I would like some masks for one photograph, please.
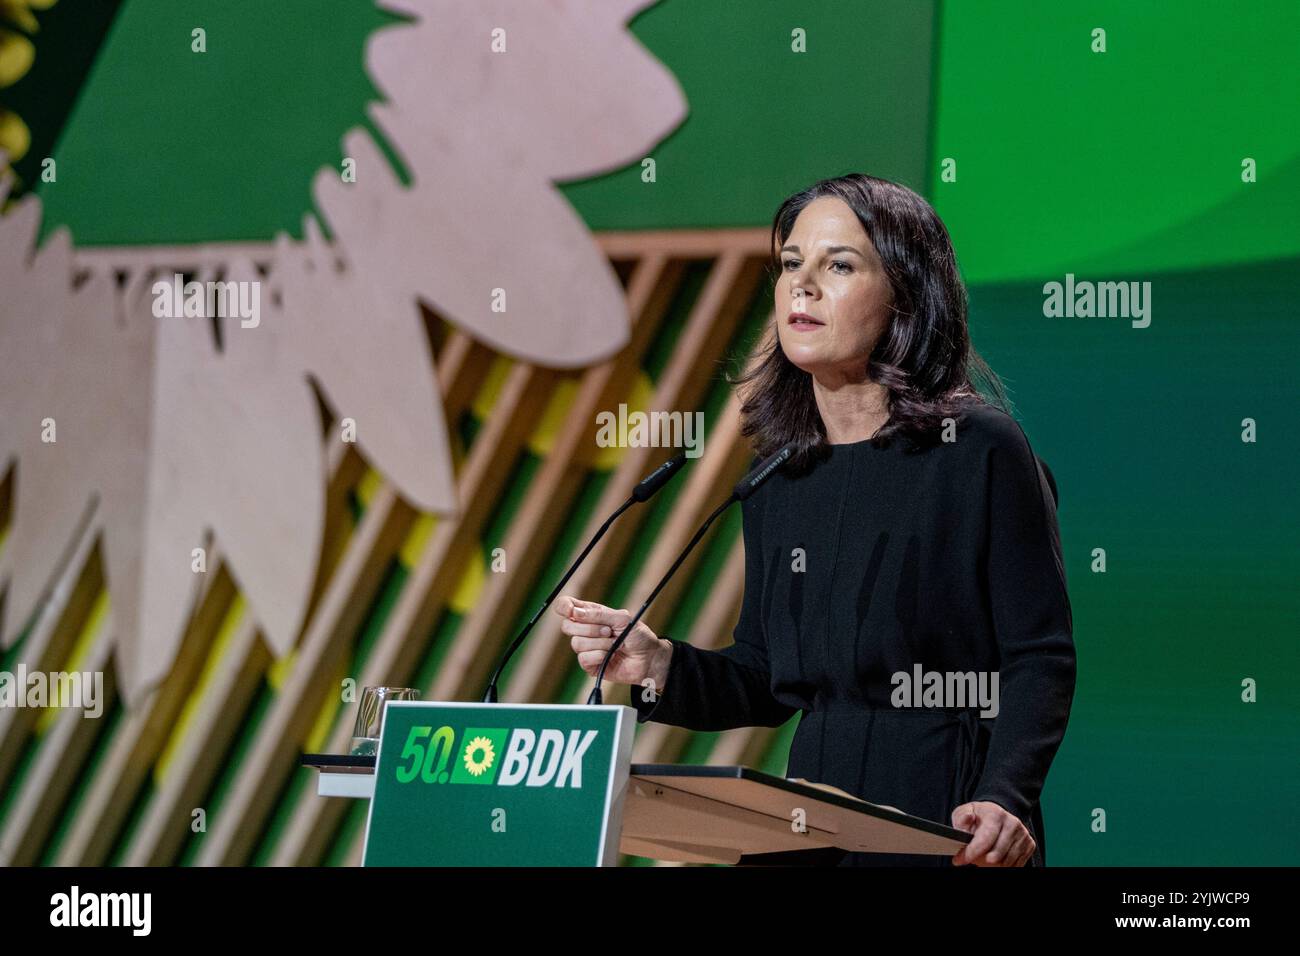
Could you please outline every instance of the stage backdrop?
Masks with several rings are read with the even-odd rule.
[[[1294,54],[1300,7],[1270,0],[1228,17],[1217,4],[999,4],[686,0],[531,3],[233,1],[201,6],[158,0],[18,0],[0,9],[0,148],[11,156],[9,199],[0,222],[0,586],[7,586],[0,669],[105,670],[109,702],[99,720],[65,709],[0,711],[0,863],[357,863],[364,806],[316,797],[298,754],[347,746],[353,683],[411,683],[433,698],[476,699],[497,654],[601,517],[669,450],[595,446],[596,414],[611,409],[704,411],[706,453],[642,514],[631,514],[574,582],[574,592],[615,605],[636,604],[749,457],[720,371],[736,364],[770,317],[765,228],[782,197],[820,178],[857,170],[899,180],[928,196],[950,228],[971,294],[973,342],[1009,386],[1019,420],[1056,478],[1080,673],[1074,711],[1042,800],[1054,864],[1294,864],[1300,729],[1294,406],[1300,345],[1300,92]],[[648,618],[658,631],[708,647],[728,643],[740,600],[743,552],[734,511]],[[148,322],[149,280],[178,273],[189,279],[263,279],[265,325],[194,338]],[[782,774],[794,724],[700,735],[651,724],[639,728],[634,761],[745,763]],[[502,699],[581,702],[590,684],[549,620],[507,673]],[[1048,284],[1134,282],[1147,291],[1142,311],[1119,315],[1052,314]],[[54,410],[65,458],[43,457],[37,424]]]

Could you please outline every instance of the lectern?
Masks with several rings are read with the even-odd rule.
[[[617,852],[671,862],[736,864],[742,856],[820,850],[951,856],[972,839],[969,833],[855,797],[817,782],[786,779],[742,766],[696,766],[630,763],[633,708],[618,706],[505,705],[401,702],[388,705],[378,757],[307,754],[301,763],[319,770],[318,794],[372,800],[367,827],[366,865],[607,865],[617,862]]]

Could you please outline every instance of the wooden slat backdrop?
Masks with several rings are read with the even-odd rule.
[[[645,410],[693,412],[719,389],[719,374],[747,320],[771,317],[763,279],[770,235],[765,229],[598,233],[602,248],[625,276],[632,338],[620,355],[575,377],[517,362],[511,362],[489,413],[465,450],[456,427],[490,379],[495,355],[434,317],[439,384],[452,434],[461,513],[418,528],[420,518],[381,477],[355,525],[347,503],[369,471],[352,446],[326,439],[330,463],[325,554],[305,629],[289,661],[274,662],[213,546],[206,585],[170,677],[98,740],[104,725],[68,708],[38,733],[39,713],[23,708],[0,711],[0,793],[16,785],[0,819],[0,864],[176,864],[189,845],[199,865],[240,865],[258,858],[277,865],[314,865],[329,857],[359,864],[362,833],[340,827],[353,801],[317,797],[313,787],[290,788],[299,756],[320,719],[331,720],[324,749],[343,752],[350,739],[352,708],[339,702],[338,674],[347,672],[361,686],[414,680],[495,516],[539,423],[562,385],[570,389],[548,452],[530,479],[500,541],[507,568],[485,576],[473,604],[456,623],[424,694],[426,699],[476,700],[548,566],[575,521],[582,524],[577,547],[670,450],[647,447],[625,449],[586,516],[575,510],[593,469],[596,415],[625,403],[652,347],[669,353]],[[708,429],[707,453],[678,478],[671,509],[648,541],[643,526],[654,504],[626,512],[568,585],[569,592],[608,603],[622,567],[640,559],[626,600],[639,602],[751,461],[734,396],[728,396]],[[104,584],[95,540],[88,532],[78,543],[69,571],[15,657],[44,671],[66,669],[78,638],[91,643],[80,669],[103,669],[112,699],[110,628],[83,635]],[[552,615],[540,623],[508,673],[502,700],[584,702],[592,680],[572,681],[577,664]],[[728,644],[743,592],[744,550],[734,519],[707,597],[676,638],[709,648]],[[760,764],[779,730],[746,727],[715,736],[709,762]],[[646,618],[660,632],[682,604],[723,521],[719,521]],[[680,729],[649,723],[639,728],[633,759],[643,762],[679,760],[693,736]],[[157,249],[86,250],[83,265],[128,271],[131,283],[148,281],[159,258]],[[363,658],[352,659],[359,633],[400,552],[408,559],[407,574]],[[203,273],[235,251],[269,267],[268,248],[244,244],[192,247],[170,267]],[[192,811],[213,802],[218,779],[224,790],[200,839],[191,834]],[[671,342],[659,342],[674,305],[685,305],[685,320]],[[688,270],[707,270],[697,296],[685,301]],[[606,686],[607,701],[627,701],[627,688]],[[254,702],[270,688],[269,701],[253,726]],[[231,747],[240,734],[252,737],[241,753]]]

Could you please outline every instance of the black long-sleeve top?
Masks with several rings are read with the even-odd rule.
[[[831,784],[869,801],[949,824],[954,807],[972,800],[994,801],[1021,819],[1039,843],[1032,864],[1046,862],[1039,794],[1067,724],[1075,683],[1075,652],[1053,488],[1018,422],[1000,410],[981,403],[962,413],[949,437],[918,452],[897,439],[878,447],[870,440],[830,446],[828,455],[801,476],[776,473],[742,505],[746,576],[742,609],[732,645],[715,652],[674,641],[665,689],[656,699],[633,688],[638,718],[705,731],[747,726],[779,726],[800,713],[786,775]],[[978,702],[964,708],[915,706],[894,674],[916,675],[916,664],[924,672],[998,674],[997,717],[980,717]],[[849,853],[844,865],[946,864],[950,858]]]

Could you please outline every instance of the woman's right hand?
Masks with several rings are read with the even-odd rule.
[[[583,670],[590,675],[595,676],[606,653],[631,620],[632,614],[624,609],[614,609],[567,595],[560,595],[552,605],[552,610],[563,618],[560,630],[571,637],[571,645]],[[648,678],[656,695],[663,692],[672,650],[670,642],[659,639],[644,622],[640,621],[615,653],[605,671],[605,678],[613,682],[642,686]]]

